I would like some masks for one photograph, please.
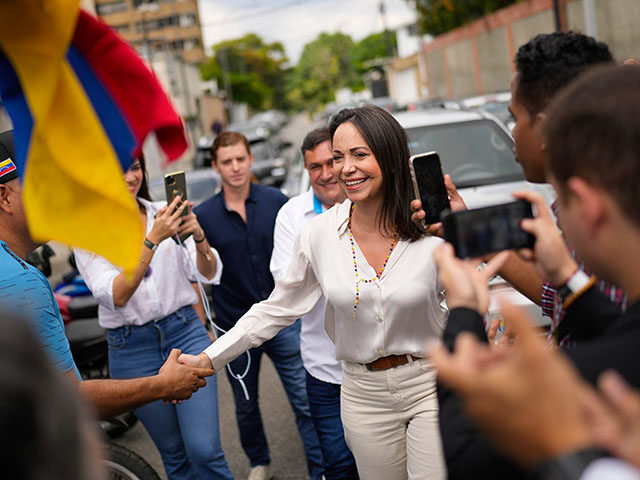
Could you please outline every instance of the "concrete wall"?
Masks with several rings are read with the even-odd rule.
[[[495,92],[503,90],[509,85],[511,74],[511,69],[509,63],[504,61],[509,57],[508,37],[506,27],[501,27],[495,30],[481,34],[476,37],[476,41],[480,71],[481,90],[485,92]]]
[[[471,40],[465,40],[446,47],[446,54],[451,76],[452,88],[452,94],[455,96],[463,96],[474,93],[476,88]]]
[[[448,97],[446,75],[444,65],[443,50],[436,50],[426,55],[427,81],[429,92],[429,96],[432,98]]]
[[[630,58],[640,58],[640,30],[637,25],[640,17],[640,0],[595,0],[597,38],[608,44],[616,59],[620,61]],[[581,0],[573,0],[567,7],[567,20],[568,28],[579,31],[585,31],[585,23]]]
[[[422,55],[427,68],[427,82],[432,98],[447,96],[458,97],[489,93],[508,89],[510,77],[514,70],[513,59],[518,48],[536,35],[556,31],[552,0],[521,0],[516,3],[459,28],[438,36],[423,45]],[[640,0],[595,0],[597,38],[607,43],[617,60],[621,61],[630,58],[640,58],[640,30],[637,26],[637,20],[640,16]],[[585,24],[582,0],[564,0],[564,17],[566,29],[585,32]]]
[[[516,51],[522,45],[526,43],[537,34],[555,32],[554,16],[551,10],[546,10],[530,17],[513,22],[512,26],[514,46]]]

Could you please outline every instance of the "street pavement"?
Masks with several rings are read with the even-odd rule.
[[[271,470],[275,480],[304,480],[309,478],[302,443],[295,424],[295,418],[276,371],[268,357],[264,355],[261,363],[260,384],[260,404],[264,426],[271,454]],[[233,398],[227,374],[218,375],[218,396],[221,438],[227,461],[234,476],[238,480],[246,478],[250,467],[246,456],[241,446],[237,427]],[[136,452],[154,467],[163,480],[167,478],[164,471],[160,457],[153,443],[141,423],[137,421],[136,426],[114,441]]]

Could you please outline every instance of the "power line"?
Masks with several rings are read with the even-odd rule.
[[[239,15],[221,21],[201,23],[201,27],[211,27],[227,25],[231,23],[235,23],[257,17],[269,15],[283,9],[304,4],[313,0],[294,0],[294,1],[281,5],[246,14]]]

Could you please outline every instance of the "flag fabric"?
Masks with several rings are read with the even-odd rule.
[[[137,267],[144,233],[137,207],[123,181],[123,174],[140,152],[145,137],[153,130],[169,161],[177,158],[187,147],[181,120],[154,76],[138,57],[137,53],[105,25],[79,9],[79,0],[3,0],[0,4],[0,97],[13,122],[16,156],[13,160],[22,179],[25,208],[31,234],[36,240],[54,240],[96,252],[130,273]]]

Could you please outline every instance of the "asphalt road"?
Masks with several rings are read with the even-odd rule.
[[[264,356],[262,361],[260,377],[260,402],[264,426],[270,449],[272,473],[276,480],[304,480],[309,478],[302,443],[295,424],[295,418],[276,371],[268,357]],[[248,460],[240,444],[231,389],[226,374],[218,375],[218,396],[221,438],[228,464],[236,479],[245,479],[249,471]],[[151,464],[163,479],[167,478],[158,452],[143,426],[138,423],[122,437],[113,441],[136,452]]]

